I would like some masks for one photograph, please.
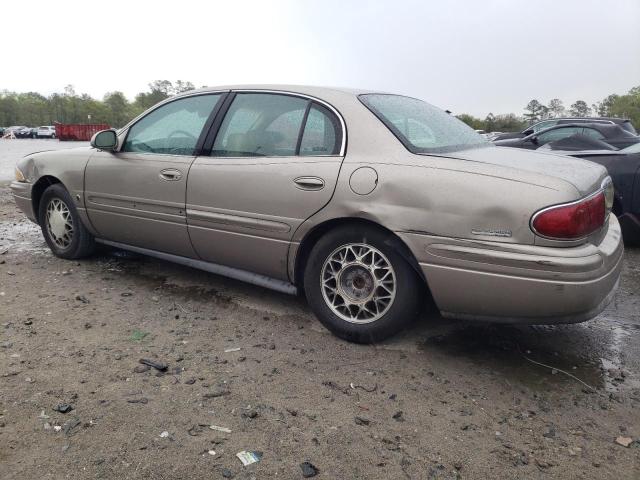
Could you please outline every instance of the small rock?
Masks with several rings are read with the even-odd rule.
[[[251,410],[242,413],[241,416],[245,418],[253,419],[257,417],[258,416],[258,412],[255,410],[251,409]]]
[[[632,437],[619,436],[615,439],[615,443],[616,443],[624,447],[628,448],[633,441]]]
[[[399,422],[405,421],[405,420],[403,416],[403,411],[398,411],[391,417],[395,420]]]
[[[232,471],[226,468],[224,468],[221,470],[221,474],[223,478],[228,478],[230,479],[234,477],[234,475]]]
[[[230,394],[229,390],[223,389],[216,389],[216,390],[203,394],[203,398],[207,399],[216,398]]]
[[[167,431],[163,431],[162,433],[161,431],[160,437],[163,438],[168,438],[169,436],[169,432]]]
[[[300,465],[302,472],[303,477],[306,478],[315,477],[319,472],[319,470],[314,465],[309,462],[304,462],[300,464]]]
[[[152,368],[150,366],[146,365],[138,365],[133,369],[134,373],[143,373],[148,371]]]
[[[75,298],[75,300],[79,301],[84,304],[88,304],[91,302],[83,295],[76,295]]]
[[[192,385],[195,384],[196,380],[196,379],[192,377],[192,378],[187,379],[184,383],[188,385]]]
[[[364,426],[368,426],[370,424],[370,420],[363,417],[357,416],[354,418],[356,425]]]
[[[69,404],[64,403],[60,403],[62,404],[59,404],[55,407],[52,409],[55,411],[65,414],[73,410],[73,406]]]

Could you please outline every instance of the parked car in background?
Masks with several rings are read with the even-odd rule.
[[[620,126],[632,134],[637,135],[637,131],[629,119],[623,119],[611,117],[568,117],[564,118],[559,118],[544,120],[531,125],[521,132],[512,132],[502,133],[491,140],[503,140],[515,138],[522,138],[557,125],[590,123],[615,124]]]
[[[623,148],[634,144],[640,142],[640,136],[633,134],[627,130],[616,124],[596,123],[560,124],[532,134],[522,138],[515,138],[503,140],[494,140],[495,146],[511,147],[529,149],[536,149],[550,142],[556,141],[579,134],[587,136],[591,138],[605,142],[617,148]]]
[[[23,131],[23,130],[27,128],[26,126],[11,126],[5,129],[5,134],[8,134],[13,133],[13,134],[16,138],[20,138],[19,133]]]
[[[597,315],[611,300],[620,275],[623,253],[619,222],[609,213],[613,205],[613,186],[604,166],[582,160],[493,146],[458,119],[418,99],[396,95],[330,88],[268,85],[202,89],[171,97],[137,117],[122,129],[97,132],[88,147],[31,154],[19,160],[11,187],[18,207],[39,224],[52,253],[62,258],[75,259],[91,255],[97,242],[176,262],[289,293],[304,292],[313,312],[328,329],[346,340],[365,343],[379,341],[397,332],[417,316],[424,298],[432,298],[444,317],[500,322],[565,323],[584,321]]]
[[[626,243],[640,245],[640,143],[618,150],[608,144],[582,136],[582,138],[567,138],[547,144],[537,151],[543,151],[581,158],[597,163],[607,168],[614,185],[615,196],[612,211],[619,219]],[[582,145],[581,151],[575,148]]]
[[[55,126],[40,126],[37,130],[37,137],[40,138],[54,138],[56,137],[56,133]]]
[[[29,138],[31,135],[31,128],[29,127],[24,126],[17,129],[13,131],[16,137],[19,138]]]
[[[0,137],[4,135],[5,129],[4,127],[0,127]]]

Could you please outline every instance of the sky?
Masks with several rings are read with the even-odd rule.
[[[567,107],[580,98],[591,104],[613,93],[623,94],[640,83],[640,0],[369,0],[242,0],[214,1],[112,0],[98,3],[85,0],[29,0],[29,8],[12,8],[0,15],[0,41],[15,48],[10,54],[6,49],[0,64],[0,88],[18,92],[35,91],[48,95],[72,84],[77,92],[100,98],[108,91],[122,91],[131,99],[155,79],[192,81],[196,86],[233,84],[276,83],[339,86],[372,89],[415,96],[457,114],[466,112],[483,118],[488,112],[521,114],[530,98],[546,103],[552,98],[561,98]]]

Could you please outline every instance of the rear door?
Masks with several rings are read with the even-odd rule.
[[[229,97],[224,108],[226,112],[217,119],[212,132],[209,155],[197,157],[191,168],[187,191],[187,214],[189,234],[197,254],[204,260],[283,279],[287,279],[287,252],[292,235],[300,224],[328,203],[333,193],[344,154],[345,140],[344,124],[335,110],[322,102],[292,94],[264,92],[238,92]]]
[[[195,253],[189,240],[186,223],[185,202],[187,175],[196,153],[204,140],[202,132],[207,130],[221,101],[224,94],[204,94],[185,97],[163,104],[143,117],[129,128],[118,152],[97,151],[90,159],[85,172],[85,199],[89,219],[101,238],[113,241],[183,256],[194,257]]]

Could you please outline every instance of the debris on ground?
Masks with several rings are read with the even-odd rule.
[[[65,414],[73,410],[74,408],[71,404],[62,403],[53,408],[53,410],[58,412]]]
[[[235,347],[231,348],[228,348],[223,351],[226,353],[230,353],[239,351],[242,349],[239,347]]]
[[[259,462],[261,459],[263,454],[259,451],[242,451],[235,454],[240,460],[242,462],[243,466],[247,466],[251,464]]]
[[[619,436],[615,439],[615,443],[628,448],[633,441],[632,437]]]
[[[162,372],[163,372],[167,371],[168,367],[167,363],[157,362],[152,360],[146,359],[139,359],[139,363],[156,369]]]
[[[209,427],[212,431],[213,430],[225,433],[231,433],[231,430],[228,428],[214,425],[210,425]]]
[[[71,434],[70,433],[73,429],[81,424],[81,421],[77,418],[73,418],[75,419],[71,419],[63,424],[62,429],[63,432],[67,435]]]
[[[168,438],[170,434],[169,433],[168,431],[163,431],[162,433],[161,431],[160,438]]]
[[[79,301],[84,304],[88,304],[91,302],[85,297],[87,296],[81,295],[76,295],[75,298],[75,300]]]
[[[300,466],[302,470],[302,474],[304,478],[310,478],[316,476],[319,472],[319,470],[311,463],[307,461],[300,464]]]
[[[371,387],[356,384],[352,383],[350,383],[350,388],[355,390],[356,389],[360,389],[365,391],[366,392],[371,393],[377,391],[378,387],[377,383],[376,385],[375,383],[373,387]]]

